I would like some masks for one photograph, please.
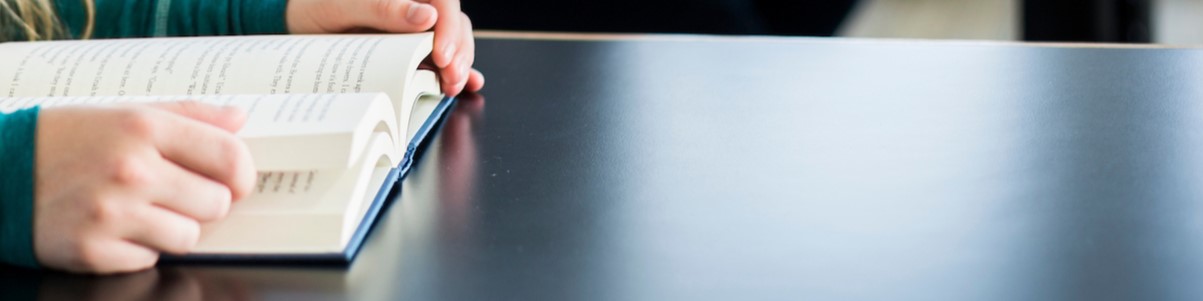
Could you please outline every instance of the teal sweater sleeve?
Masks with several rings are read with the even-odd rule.
[[[0,262],[30,267],[38,267],[33,247],[34,160],[36,128],[39,108],[35,107],[6,114],[0,113]]]
[[[276,34],[287,33],[285,14],[287,0],[95,0],[95,22],[93,38],[219,35]],[[87,12],[84,0],[55,0],[56,6],[61,18],[74,36],[80,36],[87,22]]]

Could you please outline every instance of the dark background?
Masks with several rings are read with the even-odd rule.
[[[472,17],[476,27],[482,29],[579,32],[723,34],[738,35],[781,35],[832,36],[858,1],[854,0],[803,1],[747,0],[650,0],[637,2],[537,0],[515,1],[481,0],[463,0],[463,9]],[[1121,42],[1146,43],[1151,41],[1150,0],[1023,0],[1020,6],[1024,40],[1035,41]]]
[[[811,1],[739,0],[657,0],[628,2],[614,1],[587,1],[537,0],[517,1],[463,0],[463,9],[472,17],[477,28],[546,31],[671,33],[746,34],[795,35],[826,36],[832,35],[856,1],[850,0]]]

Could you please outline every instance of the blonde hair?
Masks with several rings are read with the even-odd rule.
[[[53,0],[0,0],[0,41],[13,39],[13,34],[20,33],[29,41],[71,38],[69,31],[59,18],[56,12]],[[94,0],[78,0],[83,2],[87,15],[86,25],[78,38],[88,38],[92,35],[95,15],[95,5]],[[10,27],[18,27],[15,31]]]

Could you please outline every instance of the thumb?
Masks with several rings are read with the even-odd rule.
[[[356,6],[348,10],[352,13],[346,17],[350,18],[350,23],[365,27],[387,32],[397,32],[402,33],[427,31],[433,27],[437,19],[437,10],[431,5],[410,0],[357,0],[344,2]]]
[[[232,106],[217,106],[194,101],[173,101],[149,104],[152,107],[171,112],[179,115],[221,128],[232,133],[236,132],[243,127],[247,117],[245,112],[240,108]]]

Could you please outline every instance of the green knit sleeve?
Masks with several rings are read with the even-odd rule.
[[[280,34],[287,33],[285,14],[287,0],[95,0],[95,24],[93,38],[219,35]],[[58,11],[63,21],[75,36],[79,36],[85,27],[87,20],[85,0],[56,0]]]
[[[38,267],[33,247],[34,160],[35,144],[38,108],[34,107],[7,114],[0,113],[0,217],[0,262],[30,267]]]

